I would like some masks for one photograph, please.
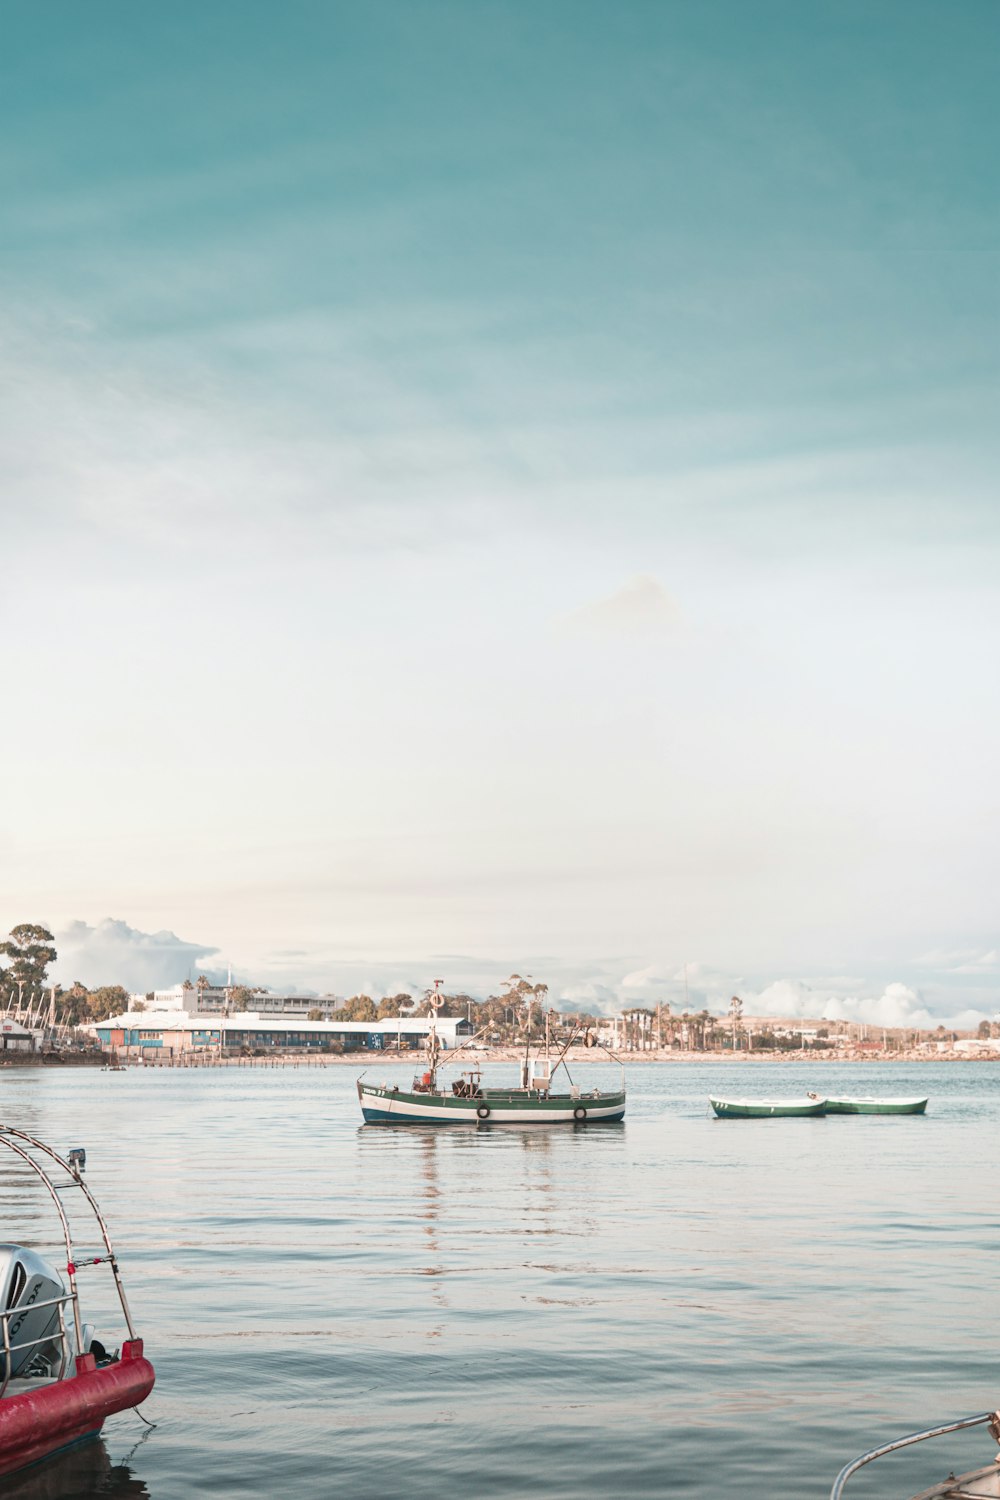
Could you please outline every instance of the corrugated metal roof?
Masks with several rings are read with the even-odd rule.
[[[222,1024],[229,1031],[285,1031],[340,1034],[424,1035],[430,1026],[428,1018],[406,1017],[367,1022],[338,1020],[310,1021],[301,1017],[277,1015],[262,1015],[257,1012],[233,1012],[226,1018],[182,1011],[177,1012],[149,1011],[124,1014],[95,1023],[86,1029],[91,1031],[115,1029],[135,1031],[217,1031]],[[463,1018],[438,1018],[435,1023],[437,1034],[443,1038],[455,1036],[459,1027],[468,1025]]]

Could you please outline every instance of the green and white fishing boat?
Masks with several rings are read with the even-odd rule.
[[[912,1115],[923,1114],[926,1110],[929,1097],[853,1097],[833,1098],[827,1097],[825,1103],[826,1113],[831,1114],[876,1115]]]
[[[711,1107],[720,1119],[745,1119],[819,1117],[825,1113],[826,1100],[807,1096],[781,1099],[730,1099],[710,1098]]]
[[[553,1064],[548,1054],[532,1056],[529,1043],[520,1064],[520,1080],[518,1086],[488,1087],[483,1082],[479,1066],[464,1071],[447,1086],[439,1081],[440,1043],[433,1025],[429,1031],[426,1070],[414,1079],[410,1088],[364,1082],[364,1074],[357,1081],[358,1097],[366,1124],[438,1125],[465,1124],[490,1126],[511,1124],[572,1125],[619,1122],[624,1118],[626,1101],[623,1068],[621,1087],[616,1091],[585,1090],[571,1081],[565,1059],[575,1034],[565,1043]],[[553,1085],[560,1067],[566,1074],[566,1088],[559,1092]]]
[[[909,1434],[876,1447],[844,1466],[833,1485],[829,1500],[842,1500],[848,1481],[860,1469],[885,1456],[924,1441],[978,1426],[986,1426],[994,1440],[1000,1443],[1000,1409],[981,1413]],[[997,1454],[992,1463],[957,1476],[952,1472],[945,1479],[913,1496],[911,1500],[1000,1500],[1000,1454]]]

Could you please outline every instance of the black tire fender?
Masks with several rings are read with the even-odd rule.
[[[490,1118],[491,1111],[489,1107],[484,1104],[480,1104],[477,1108],[477,1116],[480,1120],[484,1120]]]
[[[587,1115],[587,1111],[585,1107],[578,1105],[573,1110],[574,1119],[578,1121],[586,1119]]]

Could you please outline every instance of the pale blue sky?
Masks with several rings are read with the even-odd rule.
[[[219,950],[249,975],[335,988],[424,972],[446,953],[463,983],[512,964],[611,995],[632,975],[670,991],[685,960],[727,992],[803,978],[864,999],[896,980],[941,1015],[997,1007],[998,794],[998,240],[995,72],[1000,12],[990,3],[772,4],[241,4],[183,8],[57,4],[8,10],[0,70],[3,596],[7,699],[16,714],[0,811],[0,919],[98,922],[107,915]]]

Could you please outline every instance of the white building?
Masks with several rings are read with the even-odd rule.
[[[233,1012],[230,997],[232,986],[205,986],[177,984],[171,988],[153,991],[151,999],[147,994],[138,993],[130,995],[130,1009],[135,1010],[140,1004],[146,1012],[186,1012],[192,1015],[208,1015],[221,1016]],[[299,995],[273,995],[269,993],[254,994],[254,1010],[265,1015],[285,1015],[306,1017],[311,1010],[319,1009],[329,1017],[344,1003],[343,999],[330,995],[311,997]]]
[[[38,1042],[43,1037],[44,1032],[31,1030],[19,1021],[6,1016],[0,1024],[0,1050],[34,1051]]]
[[[169,1049],[179,1052],[203,1048],[239,1051],[291,1049],[317,1050],[334,1045],[346,1050],[412,1050],[424,1047],[432,1022],[426,1017],[400,1017],[368,1022],[333,1020],[311,1021],[295,1016],[271,1015],[256,1011],[235,1013],[222,1017],[148,1008],[141,1012],[130,1011],[84,1028],[99,1039],[103,1046],[122,1049],[144,1048]],[[453,1048],[473,1031],[471,1024],[464,1018],[437,1018],[433,1023],[443,1048]]]

